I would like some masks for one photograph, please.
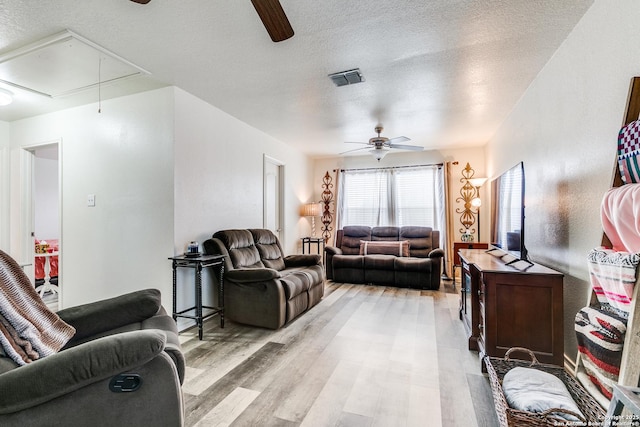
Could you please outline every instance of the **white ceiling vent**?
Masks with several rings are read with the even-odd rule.
[[[336,86],[343,86],[358,83],[366,81],[359,69],[350,70],[331,74],[329,76]]]
[[[10,52],[0,55],[0,82],[10,86],[52,98],[73,94],[106,83],[110,83],[130,77],[149,73],[143,69],[69,30],[63,32]]]

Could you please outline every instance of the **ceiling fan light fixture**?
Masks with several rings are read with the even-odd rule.
[[[330,79],[332,80],[335,85],[339,87],[363,82],[366,81],[359,68],[355,69],[329,74]]]
[[[13,101],[13,93],[5,89],[1,88],[0,89],[0,106],[5,106],[11,104]]]
[[[385,157],[388,152],[388,150],[381,148],[377,148],[369,151],[376,160],[379,161]]]

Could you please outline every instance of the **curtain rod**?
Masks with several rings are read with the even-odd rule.
[[[440,169],[444,164],[442,163],[437,163],[433,164],[414,165],[398,166],[394,166],[378,168],[378,167],[363,168],[337,169],[333,169],[333,173],[338,171],[342,172],[349,171],[355,171],[378,170],[396,169],[411,168],[423,167],[432,166],[436,166]]]

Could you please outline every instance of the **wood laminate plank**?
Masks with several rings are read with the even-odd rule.
[[[343,403],[346,399],[352,387],[355,377],[360,368],[359,364],[349,361],[341,361],[327,381],[324,387],[311,408],[300,425],[302,427],[311,427],[336,425],[343,414]]]
[[[491,393],[490,383],[488,383],[483,375],[469,373],[466,375],[470,393],[473,397],[474,409],[477,421],[477,425],[480,427],[491,427],[498,426],[498,421]]]
[[[378,286],[327,283],[324,300],[286,327],[275,331],[239,325],[229,321],[223,330],[216,320],[205,322],[205,339],[200,343],[195,336],[183,341],[188,370],[184,389],[193,393],[185,393],[186,426],[215,426],[217,422],[233,426],[324,426],[328,425],[361,426],[491,426],[492,400],[487,379],[481,374],[477,353],[467,351],[463,324],[458,318],[456,294],[439,291],[426,291]],[[475,393],[484,393],[478,399]]]
[[[262,375],[267,372],[272,358],[282,347],[282,344],[269,342],[260,349],[252,354],[243,362],[222,378],[212,386],[198,396],[185,395],[185,412],[186,416],[185,425],[190,426],[194,425],[208,413],[242,383],[251,378]]]
[[[438,370],[440,374],[440,397],[442,426],[477,426],[472,396],[469,390],[466,374],[467,369],[480,374],[480,363],[476,352],[469,352],[466,348],[466,341],[463,330],[460,329],[461,322],[457,316],[452,313],[449,300],[451,296],[447,294],[442,297],[435,310],[435,328],[437,336]]]
[[[230,425],[260,393],[256,391],[240,388],[236,388],[197,423],[194,427],[226,427]]]
[[[246,425],[259,425],[266,422],[270,424],[270,417],[289,420],[300,421],[325,385],[323,381],[307,384],[312,386],[299,393],[300,383],[317,364],[322,365],[322,360],[330,364],[332,361],[322,357],[323,352],[330,344],[353,311],[368,295],[360,293],[361,288],[353,288],[349,293],[352,297],[342,298],[326,310],[311,310],[302,317],[286,328],[285,346],[271,361],[271,374],[260,377],[251,383],[247,382],[242,386],[263,391],[262,395],[242,414],[238,421]],[[296,411],[291,411],[281,405],[292,397],[299,403]]]

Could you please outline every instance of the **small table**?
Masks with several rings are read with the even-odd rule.
[[[187,318],[195,320],[198,327],[198,335],[200,340],[202,340],[203,332],[203,320],[216,314],[220,314],[220,322],[221,328],[224,328],[224,286],[223,282],[224,270],[224,255],[202,255],[194,257],[182,255],[167,258],[172,260],[173,274],[173,310],[172,314],[175,321],[179,317]],[[189,268],[195,269],[195,285],[196,297],[195,306],[177,312],[177,271],[178,267]],[[202,301],[202,289],[201,274],[203,269],[208,267],[217,267],[218,278],[219,287],[218,294],[219,307],[203,306]],[[194,315],[184,314],[190,311],[195,311]],[[203,309],[212,310],[203,315]]]
[[[58,256],[58,251],[53,251],[51,252],[39,253],[35,253],[33,257],[40,258],[44,258],[44,283],[36,288],[36,290],[42,298],[46,292],[58,293],[60,288],[56,285],[51,283],[51,257]]]
[[[452,270],[453,280],[453,285],[454,291],[456,286],[456,274],[455,276],[456,268],[461,268],[461,263],[459,255],[459,249],[488,249],[489,245],[488,243],[472,242],[454,242],[453,255],[453,266]],[[461,287],[464,287],[464,284],[461,284]]]
[[[324,238],[320,237],[301,237],[302,243],[302,252],[303,254],[307,253],[311,254],[311,244],[315,244],[317,248],[317,254],[321,254],[324,249]],[[307,248],[307,251],[304,249]]]

